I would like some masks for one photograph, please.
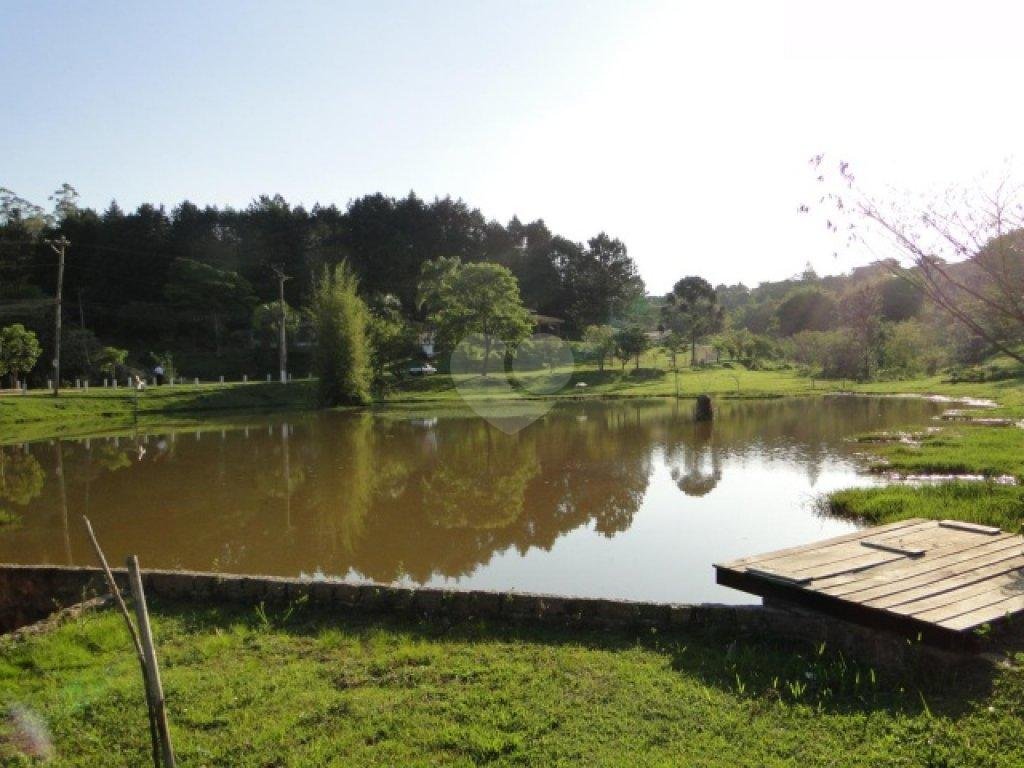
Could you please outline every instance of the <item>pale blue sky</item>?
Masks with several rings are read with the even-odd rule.
[[[840,271],[867,257],[831,258],[832,247],[793,212],[806,195],[806,157],[823,149],[841,152],[876,182],[917,188],[961,179],[1023,149],[1016,63],[994,62],[992,56],[1016,56],[1020,13],[1011,2],[979,4],[910,3],[899,13],[890,4],[617,2],[98,3],[4,1],[0,26],[0,65],[5,76],[0,127],[0,184],[40,202],[64,180],[77,186],[86,205],[193,202],[243,206],[260,193],[279,193],[295,203],[338,203],[368,192],[459,196],[495,219],[543,217],[553,230],[580,240],[604,229],[626,241],[652,291],[662,292],[682,274],[701,273],[715,281],[779,279],[797,272],[808,259],[822,272]]]

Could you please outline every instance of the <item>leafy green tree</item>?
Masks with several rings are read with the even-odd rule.
[[[667,296],[663,312],[663,321],[666,328],[687,338],[691,347],[691,366],[696,365],[696,345],[704,337],[720,330],[724,324],[724,316],[722,308],[718,305],[716,291],[705,279],[695,276],[690,276],[679,280]]]
[[[268,349],[278,347],[280,336],[280,327],[282,319],[281,300],[259,303],[253,310],[252,319],[253,330],[261,345]],[[285,302],[284,309],[286,339],[290,342],[296,334],[300,326],[300,318],[298,313]]]
[[[642,281],[624,243],[602,232],[589,240],[586,249],[576,244],[563,241],[557,244],[565,252],[560,256],[566,283],[563,303],[572,330],[578,332],[588,325],[605,323],[624,311],[644,290]]]
[[[807,288],[793,291],[775,310],[779,333],[783,336],[791,336],[802,331],[818,331],[830,329],[835,323],[837,312],[837,305],[829,295],[812,288]]]
[[[319,379],[319,400],[325,406],[364,404],[369,403],[371,377],[369,339],[369,311],[358,293],[358,282],[347,262],[341,262],[332,269],[325,267],[314,287],[309,312],[310,319],[316,338],[313,358],[315,370]]]
[[[901,277],[893,277],[883,282],[880,289],[881,297],[881,312],[884,319],[893,322],[900,322],[908,320],[918,315],[923,304],[924,294],[917,285]]]
[[[721,363],[723,353],[727,352],[729,348],[728,342],[722,336],[716,336],[710,340],[712,348],[716,354],[716,362]]]
[[[10,374],[12,385],[16,387],[19,373],[31,370],[36,363],[41,353],[41,348],[35,333],[26,329],[20,322],[0,329],[0,375]]]
[[[456,260],[445,260],[440,264],[433,262],[426,265],[420,287],[420,298],[430,311],[429,321],[434,327],[443,348],[452,349],[458,342],[472,334],[479,334],[483,341],[483,358],[482,375],[487,376],[490,355],[495,341],[503,342],[512,348],[529,335],[533,325],[529,312],[523,307],[516,279],[506,267],[486,262],[463,265]]]
[[[412,327],[404,318],[400,299],[391,293],[376,297],[370,304],[370,321],[368,325],[371,349],[371,362],[374,389],[380,392],[384,391],[388,373],[394,373],[397,366],[409,358],[414,350],[416,335]]]
[[[103,346],[92,330],[85,328],[76,328],[72,327],[65,329],[62,333],[62,349],[61,370],[62,376],[72,379],[80,377],[85,378],[91,377],[95,370],[95,365]]]
[[[117,369],[124,366],[128,355],[128,350],[118,348],[110,346],[104,346],[95,360],[96,367],[102,372],[114,378],[117,374]]]
[[[639,369],[640,356],[648,349],[650,344],[645,330],[640,325],[629,325],[619,331],[616,335],[616,343],[619,357],[624,363],[632,357],[635,362],[635,369]]]
[[[608,325],[590,325],[584,330],[583,340],[592,350],[598,362],[599,371],[603,371],[606,359],[614,354],[616,346],[616,338],[615,329]]]
[[[236,272],[217,268],[192,259],[180,258],[173,262],[165,292],[166,299],[179,308],[184,316],[196,327],[195,318],[210,323],[217,356],[222,354],[225,323],[246,316],[254,300],[253,291],[248,281]]]
[[[670,331],[663,337],[662,344],[669,356],[673,370],[677,370],[677,362],[679,353],[688,346],[688,340],[678,332]]]
[[[887,329],[882,317],[882,299],[878,285],[868,284],[848,291],[842,298],[842,321],[850,340],[848,355],[856,359],[856,364],[848,366],[854,370],[850,372],[862,381],[870,379],[879,366],[885,345]]]

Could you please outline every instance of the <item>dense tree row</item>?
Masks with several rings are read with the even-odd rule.
[[[284,285],[286,303],[294,308],[307,305],[322,270],[347,260],[370,307],[391,302],[406,320],[423,320],[427,311],[417,300],[423,264],[443,258],[457,258],[463,263],[491,262],[506,266],[517,279],[524,305],[533,312],[565,319],[567,333],[578,336],[587,325],[608,322],[643,294],[643,285],[623,242],[602,233],[582,244],[552,233],[542,221],[498,223],[461,201],[448,198],[426,201],[412,194],[399,199],[377,194],[357,198],[344,209],[333,206],[295,207],[279,196],[262,196],[244,209],[201,207],[185,201],[171,210],[146,204],[129,213],[113,203],[103,212],[77,206],[74,190],[66,186],[54,196],[53,215],[6,191],[0,192],[0,322],[20,321],[37,332],[45,347],[51,343],[50,308],[56,281],[56,256],[39,235],[64,235],[69,239],[64,286],[65,317],[69,328],[92,331],[102,342],[129,349],[134,357],[170,352],[201,367],[204,360],[229,373],[233,362],[250,366],[252,340],[274,342],[265,320],[277,316],[278,269],[291,277]],[[264,348],[265,367],[271,368],[272,350]]]
[[[734,352],[746,348],[745,359],[781,357],[808,366],[826,377],[867,379],[880,375],[905,375],[934,372],[944,365],[976,364],[993,350],[967,328],[929,301],[915,282],[915,273],[901,270],[897,262],[888,259],[855,269],[850,274],[820,277],[809,267],[801,275],[784,281],[764,283],[751,290],[742,284],[716,286],[716,294],[727,315],[728,330],[713,340],[717,347]]]

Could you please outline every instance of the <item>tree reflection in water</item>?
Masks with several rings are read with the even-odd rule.
[[[681,491],[689,496],[701,497],[711,492],[718,484],[722,477],[721,460],[721,452],[712,441],[714,422],[695,422],[690,426],[691,432],[686,435],[678,435],[682,439],[670,446],[667,452],[667,460],[671,468],[671,477]]]
[[[608,540],[631,528],[644,505],[652,477],[663,467],[680,492],[696,499],[712,496],[729,473],[742,472],[746,461],[782,461],[799,466],[813,482],[823,462],[850,450],[843,439],[852,433],[922,422],[938,409],[925,402],[847,399],[720,402],[714,423],[694,424],[688,402],[574,403],[554,410],[524,430],[511,435],[461,410],[301,414],[216,425],[216,429],[171,431],[125,439],[66,440],[0,448],[0,501],[15,509],[20,524],[0,528],[0,562],[91,562],[91,552],[76,520],[87,510],[114,561],[133,551],[151,566],[294,575],[304,573],[421,582],[440,577],[461,579],[479,571],[500,554],[550,550],[571,531],[591,531]],[[670,514],[687,514],[673,503]]]

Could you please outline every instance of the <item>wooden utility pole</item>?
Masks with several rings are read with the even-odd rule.
[[[53,384],[53,395],[58,397],[60,382],[60,355],[61,333],[62,295],[65,255],[66,248],[70,245],[70,241],[63,235],[54,240],[49,239],[45,241],[59,257],[58,277],[55,304],[55,326],[53,372],[54,377]]]
[[[279,286],[279,299],[280,307],[279,330],[279,357],[280,383],[287,383],[287,344],[286,340],[287,306],[285,302],[284,287],[284,282],[292,277],[285,275],[281,267],[274,267],[274,272],[278,280]]]

